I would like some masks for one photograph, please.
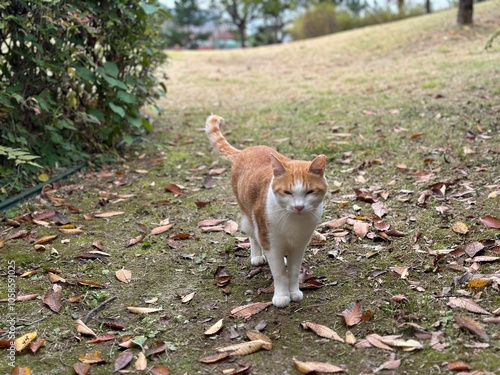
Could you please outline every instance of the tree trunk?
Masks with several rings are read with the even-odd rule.
[[[238,29],[240,37],[241,48],[245,48],[246,46],[246,24],[245,22],[241,22],[237,25],[238,27]]]
[[[426,13],[429,14],[432,12],[431,1],[432,0],[426,0],[425,3],[425,5]]]
[[[458,12],[457,23],[461,25],[468,25],[473,23],[473,0],[460,0],[459,3],[459,8]]]

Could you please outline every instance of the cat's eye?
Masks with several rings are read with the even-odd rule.
[[[313,194],[314,192],[314,190],[310,190],[306,192],[306,195]]]
[[[292,195],[292,192],[287,190],[285,190],[284,193],[288,195]]]

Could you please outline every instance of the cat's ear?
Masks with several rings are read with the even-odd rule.
[[[310,166],[309,168],[309,172],[322,176],[324,175],[326,163],[326,156],[324,155],[319,155],[312,161]]]
[[[271,158],[271,162],[273,170],[273,175],[274,177],[278,177],[284,175],[286,172],[286,170],[282,163],[281,163],[273,153],[270,154]]]

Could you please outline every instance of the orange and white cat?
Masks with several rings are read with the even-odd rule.
[[[302,301],[303,295],[299,288],[299,274],[305,250],[321,218],[323,207],[323,200],[327,191],[325,172],[326,156],[318,155],[312,162],[308,161],[292,160],[272,149],[266,146],[255,146],[240,150],[230,145],[221,133],[219,127],[224,122],[223,118],[212,114],[206,121],[205,128],[208,138],[221,156],[232,163],[231,182],[242,216],[242,229],[249,237],[251,245],[251,264],[261,265],[268,261],[274,281],[274,289],[273,304],[278,307],[286,307],[292,301]]]

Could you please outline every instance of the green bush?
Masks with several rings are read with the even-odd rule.
[[[388,9],[365,9],[363,16],[355,14],[347,10],[339,10],[332,3],[326,2],[322,2],[309,9],[295,20],[292,27],[289,31],[294,40],[306,39],[361,27],[393,21],[413,16],[424,14],[424,7],[417,7],[406,10],[402,13],[395,13]]]
[[[132,136],[151,129],[149,121],[141,115],[140,108],[166,92],[165,85],[153,75],[155,68],[167,59],[160,49],[159,26],[169,15],[155,1],[121,0],[108,1],[48,0],[4,0],[0,5],[0,146],[4,152],[0,154],[0,200],[36,182],[33,178],[39,171],[40,165],[47,169],[70,166],[88,159],[92,155],[112,150],[120,139],[130,140]],[[17,162],[21,156],[26,160],[36,159],[36,163]]]

